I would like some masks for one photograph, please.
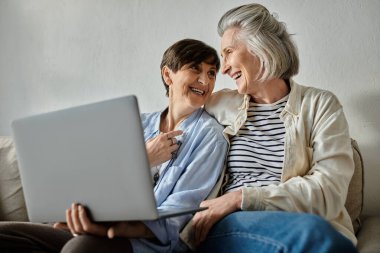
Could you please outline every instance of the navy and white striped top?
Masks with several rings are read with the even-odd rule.
[[[231,144],[227,160],[227,169],[230,177],[225,189],[226,192],[233,191],[245,186],[264,186],[272,184],[279,184],[281,177],[284,158],[284,142],[285,130],[284,125],[279,116],[286,104],[288,96],[286,96],[273,104],[259,104],[250,102],[249,108],[247,112],[247,120],[235,136],[230,139]]]

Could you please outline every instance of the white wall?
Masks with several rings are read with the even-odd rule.
[[[0,0],[0,135],[10,135],[10,121],[15,118],[126,94],[136,94],[139,98],[142,111],[152,111],[165,106],[166,99],[160,77],[159,65],[163,51],[175,41],[187,37],[200,39],[219,49],[219,39],[216,32],[217,21],[226,10],[250,1],[211,0],[195,0],[191,1],[175,0],[156,1],[148,0]],[[317,1],[287,0],[260,1],[279,16],[280,20],[286,22],[299,48],[301,63],[300,74],[294,79],[301,83],[331,90],[340,98],[348,118],[352,135],[359,143],[364,155],[366,174],[365,213],[380,213],[380,169],[380,119],[376,110],[380,107],[380,50],[378,44],[380,40],[380,1],[372,0]],[[234,86],[228,78],[219,75],[216,89]]]

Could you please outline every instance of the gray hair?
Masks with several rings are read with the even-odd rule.
[[[251,53],[259,58],[260,62],[260,70],[259,75],[262,74],[259,80],[262,81],[274,78],[289,79],[298,73],[299,65],[299,61],[297,49],[288,32],[284,23],[280,22],[263,6],[259,4],[247,4],[232,9],[225,13],[219,21],[218,26],[218,34],[222,37],[225,31],[231,28],[238,28],[236,39],[240,40],[247,45],[248,49]]]

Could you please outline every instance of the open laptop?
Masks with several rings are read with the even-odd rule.
[[[34,222],[50,222],[65,221],[65,210],[69,208],[73,202],[80,203],[89,208],[94,221],[150,220],[192,213],[204,209],[197,206],[179,209],[157,210],[153,189],[153,183],[146,151],[137,99],[134,95],[117,98],[43,114],[31,116],[13,121],[11,125],[18,157],[20,173],[29,219]]]

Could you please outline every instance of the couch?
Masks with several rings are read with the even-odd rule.
[[[358,248],[360,253],[380,253],[380,211],[378,216],[362,216],[363,202],[364,170],[362,157],[358,146],[355,140],[352,140],[353,153],[355,164],[355,170],[354,175],[350,183],[346,206],[352,220],[354,228],[356,232],[358,240]],[[13,143],[12,138],[7,136],[0,136],[0,221],[28,221],[27,211],[25,205],[18,168],[15,149]]]

